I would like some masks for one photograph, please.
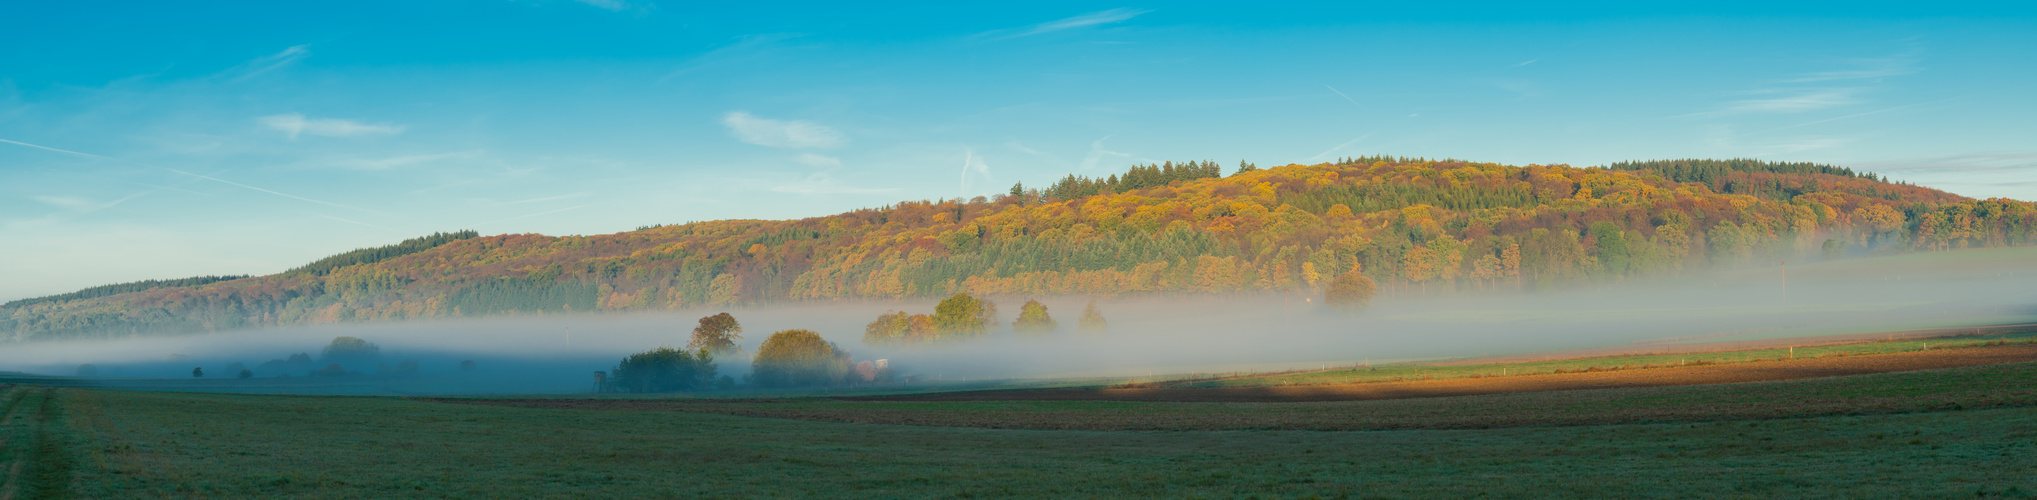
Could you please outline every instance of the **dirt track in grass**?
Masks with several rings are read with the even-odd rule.
[[[1875,355],[1814,358],[1751,363],[1617,370],[1596,372],[1312,386],[1210,388],[1125,388],[1000,390],[837,398],[862,401],[1140,401],[1163,402],[1305,402],[1378,400],[1599,389],[1760,382],[1935,369],[2037,361],[2037,345],[2012,345],[1950,349]]]

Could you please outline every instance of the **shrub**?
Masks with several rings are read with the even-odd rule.
[[[768,387],[822,385],[836,384],[844,380],[850,370],[848,354],[832,343],[826,341],[817,333],[810,330],[793,329],[773,333],[759,348],[753,360],[752,380],[759,385]]]
[[[693,352],[667,347],[655,349],[630,355],[613,368],[607,382],[613,390],[642,393],[683,391],[708,388],[714,379],[716,368],[711,353],[705,349]]]

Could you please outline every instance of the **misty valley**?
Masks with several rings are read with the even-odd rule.
[[[2037,7],[2013,3],[1757,3],[945,4],[595,0],[197,2],[0,2],[0,499],[129,498],[2030,498],[2037,493],[2037,135]]]

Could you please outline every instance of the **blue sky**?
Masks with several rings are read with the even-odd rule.
[[[1837,163],[1968,195],[2037,198],[2037,23],[2031,7],[1939,2],[1922,7],[1873,3],[1635,7],[1628,4],[1114,4],[1043,2],[988,7],[955,2],[892,5],[696,3],[633,0],[402,2],[12,2],[0,6],[0,280],[0,301],[112,282],[209,274],[269,274],[332,253],[443,230],[590,235],[701,219],[810,217],[899,201],[996,193],[1016,182],[1041,185],[1068,173],[1107,175],[1136,162],[1209,159],[1270,165],[1377,153],[1580,166],[1647,158],[1740,157]]]

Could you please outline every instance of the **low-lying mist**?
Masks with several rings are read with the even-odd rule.
[[[931,313],[937,299],[803,303],[728,309],[744,326],[743,354],[719,358],[720,373],[741,378],[748,370],[748,356],[773,331],[796,328],[816,330],[860,360],[888,359],[896,373],[929,383],[1012,378],[1113,377],[1311,368],[1323,366],[1565,350],[1678,339],[1722,340],[1880,332],[2037,321],[2037,253],[2027,250],[1988,250],[1841,261],[1798,266],[1749,269],[1700,276],[1539,292],[1423,294],[1420,288],[1402,288],[1380,296],[1355,315],[1324,310],[1318,297],[1295,295],[1145,297],[1098,300],[1110,328],[1103,334],[1076,333],[1075,323],[1089,297],[1039,297],[1062,327],[1059,333],[1019,337],[1008,326],[1026,297],[996,297],[1004,324],[984,339],[928,345],[865,345],[861,340],[865,323],[890,310]],[[696,309],[670,312],[606,315],[562,315],[314,326],[110,341],[31,343],[0,346],[0,370],[68,376],[90,363],[90,374],[101,379],[152,379],[194,381],[193,367],[205,371],[204,383],[174,388],[271,392],[420,394],[592,392],[592,371],[609,369],[626,354],[661,346],[684,346],[696,319],[725,309]],[[319,350],[337,336],[360,337],[381,346],[379,359],[345,365],[354,376],[306,377],[329,363]],[[296,352],[308,355],[310,363],[288,361]],[[255,377],[229,382],[242,368]]]

